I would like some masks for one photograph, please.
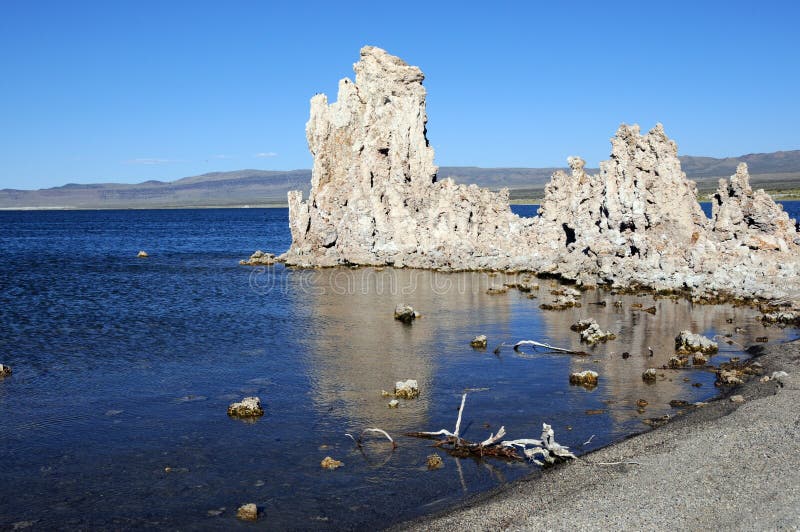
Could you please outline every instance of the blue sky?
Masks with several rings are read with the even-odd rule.
[[[377,45],[423,68],[428,95],[429,135],[439,165],[515,166],[522,167],[563,166],[567,155],[581,155],[593,166],[609,154],[609,140],[620,123],[638,123],[646,130],[660,120],[683,154],[721,156],[800,148],[800,40],[797,36],[800,8],[797,2],[484,2],[361,2],[145,1],[51,2],[0,0],[0,188],[35,188],[74,183],[168,180],[208,172],[248,168],[271,169],[309,168],[311,164],[304,133],[310,96],[323,91],[334,101],[338,79],[350,76],[362,44]]]

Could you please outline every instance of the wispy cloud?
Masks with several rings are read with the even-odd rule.
[[[184,162],[180,160],[159,158],[137,158],[124,161],[124,164],[139,165],[158,165],[175,163]]]
[[[213,155],[213,159],[225,160],[229,159],[233,159],[233,157],[228,155],[223,154]]]
[[[261,152],[254,155],[257,158],[268,158],[277,157],[278,155],[277,153],[273,152]]]

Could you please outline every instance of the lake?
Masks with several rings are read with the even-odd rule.
[[[762,326],[754,310],[592,290],[582,294],[582,307],[557,312],[538,309],[558,284],[541,279],[535,300],[516,290],[489,296],[486,288],[516,280],[512,276],[366,268],[314,270],[238,266],[255,248],[280,253],[290,246],[287,209],[200,209],[190,210],[0,212],[0,362],[12,366],[14,375],[0,382],[0,527],[120,529],[138,528],[225,529],[250,526],[235,519],[237,506],[254,501],[263,513],[260,525],[278,529],[378,528],[450,507],[473,495],[538,471],[529,463],[453,458],[431,447],[432,442],[403,436],[405,432],[453,429],[462,392],[468,391],[461,435],[480,441],[504,424],[510,438],[539,437],[543,421],[553,425],[557,441],[582,454],[648,428],[643,419],[676,413],[669,400],[703,401],[715,397],[714,373],[703,368],[668,372],[653,385],[642,382],[642,370],[665,364],[674,351],[674,338],[682,328],[721,338],[717,365],[764,335],[774,343],[796,338],[796,330]],[[582,343],[570,325],[589,315],[618,337],[594,348]],[[227,417],[227,405],[251,394],[261,397],[266,415],[250,423]],[[495,345],[530,339],[591,353],[586,358],[502,347],[495,356]],[[422,395],[391,410],[381,392],[403,379],[417,379]],[[384,429],[398,441],[396,451],[377,437],[359,450],[344,433],[357,434],[369,426]],[[591,391],[568,383],[569,373],[589,368],[600,373],[600,385]],[[400,302],[413,305],[423,316],[409,326],[392,319],[393,308]],[[428,472],[425,458],[435,451],[445,460],[443,469]],[[487,334],[490,348],[476,351],[468,343],[477,334]],[[328,455],[345,463],[336,471],[322,470],[319,462]],[[514,206],[515,212],[532,216],[535,206]],[[656,306],[655,316],[635,309],[635,305]],[[797,217],[799,202],[785,202],[786,209]],[[642,413],[636,406],[640,398],[649,403]],[[150,258],[138,259],[138,250],[147,250]]]

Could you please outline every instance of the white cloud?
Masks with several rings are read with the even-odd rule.
[[[233,159],[233,157],[228,155],[223,154],[219,154],[213,156],[214,159],[218,159],[222,160]]]
[[[261,152],[254,155],[257,158],[268,158],[277,157],[278,155],[277,153],[273,152]]]

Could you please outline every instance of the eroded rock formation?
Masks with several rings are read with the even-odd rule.
[[[363,47],[360,61],[354,65],[355,83],[346,78],[339,83],[338,101],[330,105],[323,94],[311,99],[311,114],[306,131],[314,162],[310,197],[304,202],[300,192],[289,193],[292,246],[280,259],[298,266],[332,266],[340,264],[384,265],[445,269],[490,269],[554,274],[584,285],[643,286],[659,289],[689,289],[697,293],[725,292],[733,295],[797,299],[800,294],[800,240],[795,223],[762,191],[752,192],[744,164],[730,180],[722,180],[715,198],[712,220],[708,220],[699,206],[695,184],[681,171],[676,143],[668,138],[660,124],[642,136],[638,126],[622,125],[611,140],[611,158],[601,163],[599,175],[586,174],[582,158],[569,157],[570,173],[557,171],[547,187],[538,217],[522,218],[511,213],[506,189],[496,192],[437,179],[433,151],[426,137],[425,91],[422,71],[376,47]]]

